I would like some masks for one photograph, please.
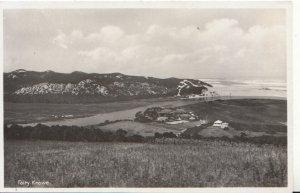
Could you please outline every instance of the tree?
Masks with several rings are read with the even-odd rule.
[[[241,132],[241,138],[245,138],[247,135],[245,132]]]
[[[145,110],[144,115],[145,117],[149,117],[153,120],[156,120],[158,117],[158,111],[157,113],[158,109],[157,107],[152,107],[154,108],[149,108]]]
[[[116,138],[114,138],[118,141],[126,141],[126,139],[127,131],[126,131],[122,129],[118,129],[115,134],[116,134]]]
[[[134,135],[130,137],[130,141],[135,142],[143,142],[144,141],[144,137],[140,135],[134,134],[136,135]]]
[[[128,132],[122,129],[119,129],[116,131],[116,135],[121,136],[125,136],[127,133]]]
[[[163,135],[163,137],[168,138],[176,138],[177,136],[172,132],[165,132],[161,135]]]
[[[144,122],[150,122],[151,121],[148,117],[150,116],[146,116],[142,111],[138,111],[135,115],[135,121]]]
[[[157,138],[162,138],[163,136],[161,133],[155,132],[154,137]]]
[[[138,111],[135,115],[136,119],[137,118],[144,116],[142,111]]]

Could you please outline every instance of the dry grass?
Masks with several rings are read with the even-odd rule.
[[[287,186],[287,152],[286,147],[279,147],[271,145],[258,146],[253,144],[239,143],[231,143],[219,141],[201,141],[195,142],[176,141],[180,143],[170,144],[105,143],[63,142],[38,141],[5,141],[5,187],[18,187],[17,180],[38,181],[49,181],[53,187],[223,187],[250,187],[283,186]]]

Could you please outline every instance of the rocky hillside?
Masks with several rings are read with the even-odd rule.
[[[199,80],[186,79],[186,80],[174,78],[162,79],[150,77],[136,76],[131,76],[118,73],[102,74],[78,72],[78,71],[68,74],[49,71],[42,72],[28,71],[21,69],[8,73],[4,73],[4,92],[6,101],[21,102],[53,102],[58,103],[73,102],[97,102],[136,98],[143,98],[167,96],[184,96],[194,94],[201,96],[209,96],[210,92],[212,86]]]

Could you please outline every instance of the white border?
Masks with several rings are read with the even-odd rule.
[[[49,192],[97,192],[101,191],[106,192],[156,192],[202,192],[211,193],[228,192],[233,193],[238,192],[253,193],[254,190],[257,193],[264,193],[269,192],[275,193],[292,192],[293,188],[292,184],[293,178],[293,144],[293,139],[292,137],[294,132],[292,123],[293,119],[293,94],[292,89],[295,88],[295,84],[292,84],[293,80],[292,72],[292,25],[291,21],[292,15],[292,10],[291,1],[266,1],[262,2],[258,1],[224,1],[224,0],[206,2],[202,1],[150,1],[134,1],[94,2],[78,2],[74,1],[68,2],[16,2],[0,2],[0,34],[3,34],[3,9],[39,9],[43,8],[52,9],[72,9],[121,8],[134,8],[138,9],[149,8],[211,8],[255,8],[259,9],[266,8],[283,8],[287,10],[287,29],[288,55],[287,59],[288,87],[288,149],[288,187],[278,188],[4,188],[4,174],[4,167],[3,162],[4,157],[0,155],[0,161],[1,165],[0,172],[0,191],[11,192],[40,192],[44,191]],[[0,72],[0,100],[3,101],[3,74]],[[0,38],[1,48],[0,57],[3,63],[3,35]],[[0,101],[1,114],[0,124],[3,125],[3,103]],[[4,155],[3,144],[3,140],[0,140],[0,151],[1,155]],[[3,139],[3,132],[0,132],[0,138]],[[2,64],[0,69],[3,73],[3,66]],[[294,119],[297,120],[297,119],[294,113]],[[296,82],[296,77],[294,74],[294,79]],[[295,50],[293,55],[296,55]]]
[[[299,73],[300,75],[300,56],[299,52],[300,48],[300,27],[299,23],[300,15],[300,1],[294,1],[293,4],[293,65],[293,78],[294,86],[293,84],[294,94],[294,99],[293,103],[294,109],[294,116],[293,114],[294,120],[294,133],[293,154],[294,160],[293,158],[294,164],[293,168],[294,174],[294,191],[300,191],[300,139],[300,121],[299,117],[300,111],[300,100],[299,102],[300,97],[299,86],[300,78]]]

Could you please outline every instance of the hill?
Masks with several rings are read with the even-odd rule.
[[[200,119],[204,119],[208,124],[203,126],[191,128],[185,131],[185,135],[193,135],[197,134],[203,136],[220,136],[218,135],[233,137],[238,132],[242,132],[246,134],[250,137],[254,137],[254,133],[261,135],[271,135],[273,136],[287,133],[287,100],[255,99],[236,99],[234,100],[218,100],[187,105],[182,108],[184,108],[194,112]],[[220,120],[229,123],[229,128],[225,129],[217,129],[210,127],[216,120]]]
[[[98,73],[86,73],[77,71],[70,73],[59,73],[51,71],[38,72],[34,71],[27,71],[23,69],[20,69],[9,73],[4,73],[4,97],[5,101],[18,102],[33,102],[56,103],[89,103],[111,101],[124,100],[142,98],[147,98],[167,96],[184,96],[194,94],[201,96],[209,96],[215,93],[211,89],[212,85],[202,81],[193,79],[185,79],[171,78],[163,79],[151,77],[125,75],[120,73],[96,74]]]

